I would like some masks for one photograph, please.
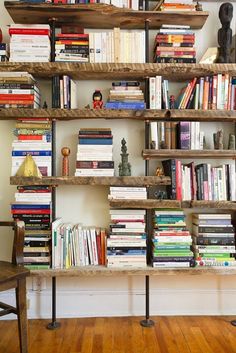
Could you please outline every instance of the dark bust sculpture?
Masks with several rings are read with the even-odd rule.
[[[223,27],[218,30],[218,34],[219,54],[217,60],[218,63],[231,63],[231,57],[230,59],[232,40],[232,31],[230,27],[230,23],[232,19],[233,15],[233,7],[231,3],[224,3],[220,6],[219,15],[219,16],[222,26]]]

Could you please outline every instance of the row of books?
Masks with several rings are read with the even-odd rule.
[[[49,62],[51,53],[50,36],[50,26],[38,24],[34,25],[18,24],[11,24],[9,29],[10,39],[10,57],[9,61],[14,62]]]
[[[108,199],[147,199],[147,192],[146,187],[118,187],[112,186],[114,187],[110,187],[110,194],[108,195]]]
[[[80,224],[64,223],[60,217],[52,223],[52,268],[65,268],[65,269],[76,266],[101,265],[106,265],[106,233],[103,229],[92,227],[85,227]]]
[[[107,267],[146,267],[146,226],[145,217],[146,213],[145,210],[124,209],[110,209],[110,215],[111,219],[109,236],[107,240]]]
[[[11,175],[14,176],[25,162],[26,156],[32,156],[42,176],[51,176],[51,160],[52,156],[51,133],[51,123],[45,120],[29,119],[25,118],[23,119],[18,119],[14,132],[15,138],[12,144],[12,164]],[[27,171],[27,165],[25,165],[25,171],[28,175],[29,171]]]
[[[181,11],[179,12],[185,11],[189,12],[190,11],[196,11],[196,6],[193,2],[193,0],[163,0],[160,5],[160,9],[161,11],[170,12],[174,11],[176,12]]]
[[[193,161],[187,165],[183,165],[180,160],[172,159],[162,161],[162,163],[165,175],[171,177],[171,185],[166,187],[167,195],[168,199],[185,200],[202,200],[225,201],[236,201],[235,168],[234,164],[224,164],[214,168],[210,163],[203,163],[196,166]]]
[[[150,122],[150,142],[151,140],[150,148],[155,149],[163,148],[172,149],[197,150],[202,150],[204,145],[204,132],[200,130],[200,122]]]
[[[11,205],[11,213],[14,220],[21,220],[25,222],[25,229],[24,258],[24,265],[31,269],[46,269],[50,268],[51,262],[51,192],[51,188],[47,186],[17,186],[18,191],[15,194],[15,201]]]
[[[75,176],[114,176],[113,148],[113,138],[112,134],[111,129],[107,128],[82,128],[79,130],[78,139],[77,156]]]
[[[125,30],[120,30],[120,28],[114,28],[113,31],[101,32],[89,33],[89,49],[90,53],[89,57],[91,63],[104,63],[108,62],[115,63],[145,63],[145,32],[140,30],[139,31]]]
[[[89,62],[89,35],[82,33],[56,33],[55,50],[55,61],[58,62],[68,61],[79,62]]]
[[[55,108],[68,109],[76,109],[77,107],[77,98],[78,100],[77,91],[77,87],[76,82],[66,75],[62,75],[64,76],[54,76],[53,79],[53,84],[52,86],[53,92],[52,96],[53,100],[53,107]]]
[[[105,108],[110,109],[130,109],[141,110],[145,108],[144,96],[142,90],[140,86],[140,82],[136,81],[120,81],[118,82],[114,82],[112,83],[112,87],[109,94],[107,103],[105,104]]]

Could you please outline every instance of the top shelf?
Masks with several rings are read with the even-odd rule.
[[[76,23],[76,24],[86,28],[95,28],[110,29],[115,27],[119,27],[123,29],[144,29],[146,20],[149,20],[149,29],[157,29],[163,24],[190,25],[191,28],[196,29],[201,29],[207,20],[208,12],[201,11],[189,12],[167,12],[169,13],[158,11],[136,11],[122,8],[118,8],[112,5],[102,4],[56,4],[46,3],[34,4],[15,1],[5,1],[4,4],[7,10],[15,23],[28,24],[39,24],[48,23],[50,19],[55,18],[58,25],[65,23]]]

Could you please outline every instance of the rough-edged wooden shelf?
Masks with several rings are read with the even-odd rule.
[[[188,12],[169,12],[167,13],[159,11],[136,11],[128,9],[116,7],[112,5],[104,4],[51,4],[49,3],[35,4],[25,2],[13,1],[5,1],[4,3],[5,7],[15,23],[33,24],[48,23],[50,19],[55,18],[58,24],[67,23],[75,23],[81,27],[90,28],[112,29],[115,27],[119,27],[123,29],[145,29],[145,20],[149,20],[150,29],[155,29],[160,28],[163,23],[167,24],[184,25],[190,25],[191,28],[198,29],[202,28],[208,17],[209,13],[204,11]]]
[[[90,185],[113,186],[143,186],[166,185],[170,185],[170,177],[146,176],[139,176],[135,177],[131,176],[121,177],[77,177],[73,176],[65,177],[44,177],[40,178],[36,177],[18,177],[14,176],[10,178],[10,185],[51,185],[55,186],[60,185]]]
[[[104,79],[105,80],[143,80],[148,76],[162,75],[166,79],[177,81],[184,81],[192,79],[194,77],[207,76],[222,73],[227,73],[232,76],[236,76],[236,64],[159,64],[155,63],[135,64],[96,63],[84,63],[64,62],[36,63],[23,63],[1,62],[0,65],[0,72],[3,71],[13,72],[18,71],[25,71],[37,77],[48,79],[56,75],[70,75],[73,79],[88,80]]]
[[[138,275],[164,275],[162,276],[171,275],[236,275],[236,267],[206,267],[184,268],[155,268],[151,267],[141,268],[111,268],[100,266],[88,266],[84,267],[74,267],[67,269],[59,269],[37,270],[31,270],[30,272],[31,276],[48,277],[69,277],[86,276],[86,277],[99,275],[104,276],[112,276],[125,275],[129,276]]]
[[[229,210],[236,211],[236,202],[230,201],[207,201],[197,200],[195,201],[191,201],[191,208],[206,208],[211,209],[226,210],[231,211]]]
[[[157,150],[147,149],[143,151],[142,155],[145,160],[152,159],[173,158],[183,158],[183,159],[187,158],[187,159],[191,158],[210,159],[208,158],[217,159],[225,158],[230,159],[235,159],[236,157],[236,150],[190,150],[168,149],[163,149]]]
[[[89,120],[90,119],[117,119],[124,120],[128,119],[132,120],[149,121],[190,121],[213,122],[219,121],[230,122],[236,122],[236,111],[214,110],[192,110],[194,109],[182,110],[175,109],[169,110],[152,110],[148,109],[144,110],[122,110],[100,109],[33,109],[21,109],[0,109],[0,120],[14,120],[18,118],[43,118],[51,120],[60,120],[65,121],[81,119]]]

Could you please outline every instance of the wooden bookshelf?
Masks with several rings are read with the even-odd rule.
[[[40,178],[36,177],[10,177],[10,185],[50,185],[54,186],[61,185],[95,185],[100,186],[98,185],[105,186],[143,186],[166,185],[170,185],[170,177],[145,176],[129,177],[130,176],[124,177],[77,177],[73,176],[65,177],[61,177],[44,177]]]
[[[89,109],[83,108],[85,109],[0,109],[0,120],[14,120],[18,118],[44,118],[50,120],[58,120],[65,121],[85,119],[87,120],[92,119],[104,119],[111,120],[115,119],[126,120],[128,119],[142,121],[190,121],[213,122],[221,121],[224,122],[236,122],[236,111],[212,110],[195,110],[191,109],[187,110],[180,110],[176,109],[170,110],[152,110],[148,109],[144,110],[122,110],[100,109]]]
[[[34,24],[48,23],[51,18],[55,18],[59,26],[61,23],[75,23],[85,28],[95,28],[112,29],[115,27],[119,27],[123,29],[145,29],[145,21],[148,20],[149,22],[150,29],[157,29],[163,24],[189,25],[194,29],[199,29],[203,27],[208,17],[209,13],[204,11],[188,12],[173,12],[167,13],[159,11],[136,11],[129,9],[114,7],[116,6],[105,4],[53,4],[49,3],[33,4],[16,1],[5,1],[4,3],[5,7],[15,23]]]
[[[212,201],[198,200],[194,200],[196,201],[191,201],[191,208],[197,208],[214,209],[221,210],[236,211],[236,202],[230,201]]]
[[[66,269],[33,270],[30,271],[31,276],[46,277],[76,277],[81,276],[90,277],[100,275],[105,277],[108,276],[124,275],[128,276],[139,275],[152,275],[156,276],[177,275],[236,275],[236,267],[206,267],[184,268],[155,268],[151,267],[141,268],[112,268],[100,266],[87,266],[83,267],[74,267]]]
[[[162,75],[166,79],[173,81],[184,81],[192,79],[194,77],[207,76],[222,73],[222,74],[227,73],[232,76],[236,76],[236,64],[159,64],[155,63],[135,64],[96,63],[55,62],[43,63],[22,63],[2,62],[0,65],[0,72],[3,71],[13,72],[18,71],[26,71],[35,77],[48,79],[56,75],[68,75],[74,79],[81,80],[143,80],[148,76]]]
[[[236,157],[236,150],[190,150],[168,149],[162,149],[158,150],[146,149],[145,151],[144,149],[142,154],[144,159],[148,160],[151,159],[174,158],[185,158],[187,159],[192,158],[207,159],[211,158],[212,159],[220,159],[224,158],[229,159],[235,159]]]

